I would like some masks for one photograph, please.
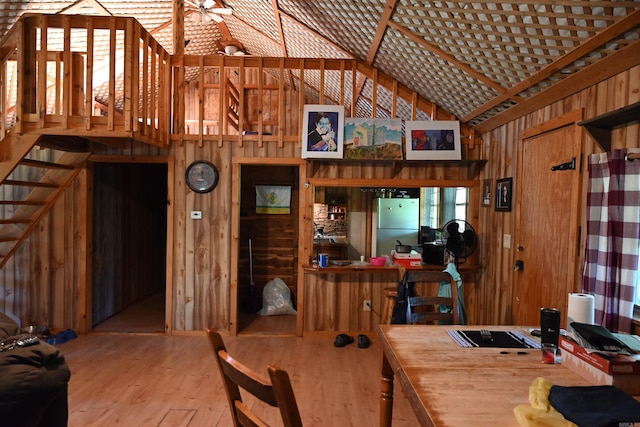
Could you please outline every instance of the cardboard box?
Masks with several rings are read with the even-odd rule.
[[[631,395],[640,395],[640,374],[617,374],[611,375],[604,372],[598,368],[590,364],[569,351],[562,351],[562,364],[595,385],[613,385]]]
[[[610,355],[598,352],[589,352],[574,341],[565,336],[559,336],[559,346],[562,351],[562,355],[570,354],[608,375],[640,375],[640,355],[626,355],[620,354]]]
[[[422,267],[422,255],[414,250],[410,253],[398,253],[392,250],[392,258],[394,262],[398,264],[402,264],[406,267]]]

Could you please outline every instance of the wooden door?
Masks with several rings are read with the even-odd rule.
[[[516,229],[514,258],[514,268],[517,261],[522,261],[523,268],[515,272],[512,315],[515,325],[538,325],[540,320],[539,311],[540,307],[554,307],[562,310],[564,326],[568,294],[580,290],[575,278],[578,260],[577,251],[579,242],[580,180],[581,131],[576,123],[582,115],[580,111],[537,127],[526,130],[521,134],[519,167],[516,188]],[[571,168],[569,164],[575,157],[575,168]]]

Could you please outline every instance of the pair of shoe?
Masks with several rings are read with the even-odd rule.
[[[354,342],[354,338],[346,334],[340,334],[336,336],[334,343],[334,347],[343,347]],[[358,335],[358,348],[368,348],[370,344],[369,338],[363,334]]]

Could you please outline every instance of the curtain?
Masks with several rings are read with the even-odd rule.
[[[638,280],[638,262],[640,247],[640,160],[626,160],[627,150],[616,150],[611,152],[591,155],[589,161],[589,175],[587,199],[587,233],[584,274],[583,279],[583,292],[594,295],[595,303],[595,322],[614,332],[630,332],[636,291],[635,287]]]

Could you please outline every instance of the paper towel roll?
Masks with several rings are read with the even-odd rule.
[[[594,299],[593,295],[578,293],[570,293],[568,299],[567,325],[567,329],[570,330],[570,324],[573,322],[592,324],[594,323]]]

